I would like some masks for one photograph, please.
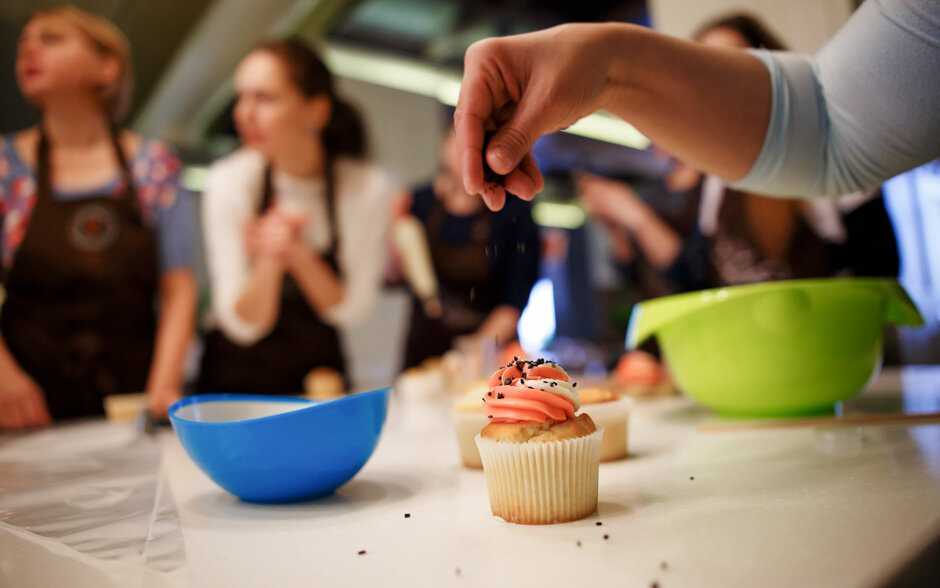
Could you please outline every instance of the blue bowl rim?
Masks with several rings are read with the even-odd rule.
[[[350,395],[330,400],[317,400],[296,396],[222,393],[200,394],[185,397],[175,402],[168,410],[168,416],[172,422],[178,421],[189,424],[200,426],[221,426],[254,422],[263,422],[284,417],[308,410],[315,407],[338,402],[349,402],[356,398],[383,394],[387,395],[392,387],[384,387],[369,391]],[[262,417],[224,421],[201,421],[183,418],[175,414],[180,408],[193,404],[208,403],[222,401],[273,402],[304,404],[308,406],[295,410]]]

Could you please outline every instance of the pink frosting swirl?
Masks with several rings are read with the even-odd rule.
[[[568,375],[559,365],[541,360],[532,361],[518,360],[500,368],[491,376],[482,411],[492,422],[510,423],[527,422],[544,422],[549,419],[556,421],[563,421],[573,417],[579,406]]]

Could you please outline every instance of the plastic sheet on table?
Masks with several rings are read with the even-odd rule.
[[[0,437],[0,585],[179,586],[188,584],[185,549],[177,513],[163,471],[159,444],[130,425],[97,421],[68,425],[22,435]]]

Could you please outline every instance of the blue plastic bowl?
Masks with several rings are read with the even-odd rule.
[[[284,503],[326,496],[351,479],[365,464],[375,448],[386,417],[389,388],[385,388],[329,401],[314,401],[293,397],[229,394],[209,394],[183,398],[169,408],[169,417],[182,445],[193,460],[209,477],[223,488],[245,501],[261,503]]]

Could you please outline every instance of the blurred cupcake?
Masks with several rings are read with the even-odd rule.
[[[448,388],[440,360],[426,360],[421,366],[408,369],[399,376],[395,384],[395,393],[406,402],[423,402],[432,397],[445,394]]]
[[[146,408],[147,404],[146,395],[143,393],[129,393],[105,396],[103,400],[106,418],[110,421],[131,421],[138,417]]]
[[[525,524],[552,524],[585,518],[597,509],[599,458],[603,429],[597,428],[589,415],[574,416],[580,405],[575,385],[559,365],[542,360],[528,361],[519,360],[499,369],[492,376],[484,400],[483,412],[490,422],[476,438],[485,474],[492,513],[509,522]]]
[[[638,397],[645,397],[669,395],[677,393],[668,372],[655,357],[642,351],[634,350],[623,355],[614,370],[614,381],[618,387],[621,394]]]
[[[342,397],[345,393],[345,386],[342,375],[334,369],[327,367],[319,367],[310,371],[304,378],[304,389],[306,397],[315,400],[327,400]]]
[[[455,404],[453,410],[453,417],[457,442],[462,464],[465,468],[482,469],[483,465],[476,445],[475,438],[490,421],[482,412],[483,398],[488,390],[488,383],[481,380],[470,385],[467,391]]]
[[[633,403],[632,399],[621,396],[609,388],[597,386],[590,386],[579,391],[579,398],[582,412],[589,415],[598,427],[603,428],[604,432],[600,453],[600,462],[606,462],[620,459],[628,456],[628,434],[629,414]]]

